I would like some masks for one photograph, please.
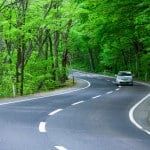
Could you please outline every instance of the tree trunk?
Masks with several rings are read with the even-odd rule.
[[[140,70],[141,66],[140,59],[142,52],[144,48],[143,43],[139,42],[138,38],[137,40],[136,38],[133,43],[134,43],[135,52],[135,56],[136,60],[135,62],[136,74],[139,79],[140,76]]]
[[[16,93],[18,96],[19,93],[19,88],[20,90],[19,86],[20,80],[19,78],[20,74],[19,69],[20,65],[21,51],[19,47],[17,51],[17,55],[16,68]]]
[[[22,42],[22,46],[21,51],[22,49],[21,54],[21,79],[20,83],[21,81],[20,94],[23,95],[24,89],[24,69],[25,57],[24,59],[25,55],[25,44],[23,40]]]
[[[17,54],[16,71],[16,93],[22,95],[23,95],[24,89],[24,73],[25,57],[25,51],[26,47],[24,39],[25,38],[24,35],[19,35],[18,37],[17,44],[18,42],[17,49]],[[18,13],[17,28],[21,30],[23,25],[25,25],[25,22],[26,12],[28,4],[28,0],[23,0],[25,1],[19,1],[18,4]]]
[[[128,70],[128,65],[127,56],[124,51],[125,50],[121,49],[122,57],[123,55],[123,60],[125,65],[125,69]]]
[[[62,40],[64,43],[64,49],[62,57],[62,73],[61,82],[63,83],[68,79],[66,70],[68,61],[68,47],[67,46],[69,34],[72,24],[72,19],[70,19],[69,21],[68,19],[66,32],[62,33]]]
[[[59,41],[59,37],[60,35],[58,31],[57,30],[54,34],[54,76],[56,81],[60,80],[59,79],[59,71],[58,68],[59,70],[58,66],[59,68],[58,62],[59,64],[58,59],[58,51]]]
[[[68,61],[68,49],[67,49],[63,52],[62,61],[62,70],[63,68],[61,81],[63,84],[68,78],[66,74],[66,69]]]
[[[95,65],[93,56],[93,52],[92,49],[89,48],[89,55],[90,63],[91,71],[95,71]]]
[[[48,35],[49,39],[50,52],[51,64],[52,76],[52,80],[54,80],[55,82],[56,78],[54,68],[54,58],[53,49],[53,45],[50,33],[49,32],[49,37]]]

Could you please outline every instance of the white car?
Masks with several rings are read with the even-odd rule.
[[[116,84],[119,85],[133,85],[133,76],[131,72],[129,71],[119,71],[118,75],[116,75]]]

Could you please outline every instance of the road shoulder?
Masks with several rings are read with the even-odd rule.
[[[139,125],[140,127],[141,125],[141,129],[147,133],[150,134],[150,94],[148,94],[144,100],[140,103],[139,104],[135,109],[133,113],[133,116],[135,120]]]
[[[8,98],[0,99],[0,105],[2,105],[12,103],[26,101],[35,100],[41,98],[49,97],[63,94],[68,93],[70,93],[76,91],[81,90],[85,88],[88,88],[90,86],[88,82],[88,81],[82,79],[76,78],[75,81],[76,79],[76,84],[74,86],[65,88],[57,89],[53,91],[45,92],[44,92],[33,94],[27,96],[23,96],[12,98]]]
[[[129,117],[131,122],[138,128],[146,133],[150,135],[150,91],[146,96],[133,106],[132,107],[129,112]],[[141,82],[137,81],[135,81],[136,83],[146,86],[150,89],[150,84],[148,83]]]

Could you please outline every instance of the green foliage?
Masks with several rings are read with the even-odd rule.
[[[70,0],[48,0],[40,1],[42,0],[30,1],[28,2],[27,0],[23,1],[4,1],[0,0],[0,97],[13,96],[13,86],[15,86],[16,94],[20,95],[33,93],[41,91],[50,90],[64,86],[66,79],[68,63],[69,62],[68,57],[69,53],[68,46],[68,40],[70,28],[72,27],[72,21],[75,16],[76,5]],[[64,57],[68,59],[62,58]]]
[[[53,81],[51,78],[51,74],[50,70],[51,70],[49,66],[51,60],[46,60],[38,58],[36,53],[33,53],[26,67],[25,74],[25,94],[31,93],[48,90],[57,88],[58,86],[59,88],[59,83],[57,81]]]
[[[123,0],[114,0],[110,1],[106,0],[42,0],[30,1],[27,4],[27,0],[14,2],[14,1],[5,0],[7,1],[0,0],[0,97],[8,96],[12,96],[12,86],[15,85],[17,95],[27,94],[41,91],[54,89],[63,86],[67,78],[69,65],[73,68],[97,72],[106,72],[115,73],[121,70],[130,70],[135,74],[137,78],[145,80],[150,80],[150,39],[149,35],[150,31],[150,5],[149,0]]]
[[[140,0],[131,1],[129,0],[121,1],[115,0],[111,1],[103,0],[97,1],[85,0],[78,3],[80,8],[78,12],[79,14],[78,21],[72,30],[73,36],[71,40],[73,44],[72,43],[71,49],[73,50],[74,58],[73,57],[74,66],[80,68],[84,68],[87,70],[98,72],[102,72],[107,71],[107,72],[116,73],[120,70],[130,70],[140,79],[146,80],[150,80],[150,68],[149,64],[150,56],[149,57],[150,43],[149,33],[150,27],[150,5],[149,1],[145,0],[144,1]],[[93,50],[89,51],[89,48]],[[91,55],[91,58],[88,56]]]
[[[13,79],[15,72],[15,68],[14,64],[4,63],[4,62],[7,58],[7,54],[5,53],[0,53],[0,67],[1,65],[0,70],[0,97],[11,96],[13,95],[12,87],[13,85]],[[12,61],[16,60],[15,59],[14,57],[16,56],[12,56]]]

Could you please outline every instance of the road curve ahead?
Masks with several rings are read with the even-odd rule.
[[[85,87],[80,90],[65,94],[42,98],[34,100],[15,103],[0,106],[0,150],[113,150],[150,150],[150,135],[140,130],[130,122],[129,113],[130,108],[150,92],[150,88],[136,83],[133,87],[129,86],[117,87],[114,83],[113,79],[110,78],[92,74],[85,74],[77,72],[73,72],[74,76],[87,80]]]

